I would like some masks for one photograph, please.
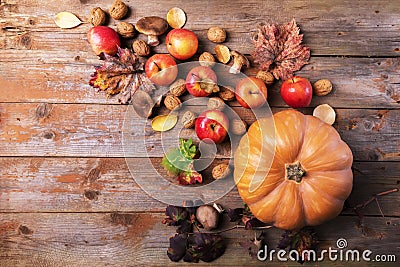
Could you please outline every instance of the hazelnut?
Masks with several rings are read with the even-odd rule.
[[[132,45],[132,48],[137,55],[142,56],[148,56],[150,53],[150,46],[143,40],[135,40]]]
[[[216,166],[212,169],[212,177],[215,179],[222,179],[228,176],[231,172],[230,168],[229,168],[228,164],[224,163],[222,163]]]
[[[173,110],[177,108],[181,105],[181,101],[177,96],[171,95],[167,95],[164,100],[164,104],[168,110]]]
[[[233,119],[231,123],[231,130],[233,134],[238,135],[242,135],[246,132],[247,126],[246,122],[241,119]]]
[[[320,79],[313,84],[313,90],[315,95],[320,96],[324,96],[328,94],[332,91],[332,83],[327,79]]]
[[[221,43],[225,41],[226,37],[226,31],[220,27],[216,27],[218,26],[209,28],[208,33],[207,31],[207,36],[210,41],[216,43]]]
[[[196,118],[195,114],[191,111],[186,111],[183,115],[181,121],[183,127],[187,129],[192,128],[194,127]]]
[[[216,56],[217,58],[220,62],[225,64],[229,62],[231,56],[230,51],[228,47],[224,45],[216,45],[215,50]]]
[[[267,71],[266,71],[261,70],[257,72],[256,77],[257,78],[261,79],[267,85],[272,85],[275,80],[275,78],[271,72]]]
[[[218,110],[220,111],[224,109],[225,105],[225,103],[221,98],[217,97],[210,97],[207,104],[207,108],[210,110]]]
[[[99,26],[105,24],[106,20],[106,13],[99,7],[95,7],[90,11],[89,22],[94,26]]]
[[[117,26],[117,31],[122,37],[126,38],[130,38],[134,36],[135,34],[135,28],[133,24],[126,22],[120,22]]]
[[[204,66],[212,68],[215,64],[215,60],[214,56],[210,53],[209,52],[205,52],[201,54],[199,58],[199,64],[202,66]]]
[[[171,94],[178,97],[182,95],[186,90],[186,81],[183,79],[178,79],[170,85],[169,90]]]
[[[223,86],[220,88],[219,97],[225,101],[230,101],[234,99],[235,99],[235,95],[234,90],[232,87]]]
[[[126,4],[120,0],[115,0],[113,4],[111,6],[109,10],[110,15],[113,19],[120,20],[124,17],[125,17],[128,12],[128,8]]]

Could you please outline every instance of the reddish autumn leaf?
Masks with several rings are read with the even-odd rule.
[[[300,30],[296,23],[295,18],[292,21],[284,25],[270,24],[261,25],[258,29],[258,31],[253,40],[255,46],[255,50],[252,53],[255,62],[259,64],[261,70],[269,71],[278,79],[286,80],[293,77],[295,71],[299,70],[306,64],[307,64],[310,57],[310,48],[302,44],[303,34],[299,34]]]

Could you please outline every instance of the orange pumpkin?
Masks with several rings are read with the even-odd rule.
[[[341,212],[344,203],[352,189],[353,176],[351,168],[353,159],[351,151],[333,127],[312,116],[303,114],[294,110],[287,110],[277,113],[272,117],[260,119],[251,125],[247,134],[243,136],[235,153],[234,166],[234,176],[240,196],[249,207],[254,216],[263,222],[271,224],[279,228],[289,230],[299,229],[305,226],[313,226],[318,225],[337,216]]]

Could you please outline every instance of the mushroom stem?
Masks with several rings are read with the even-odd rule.
[[[158,36],[156,35],[148,35],[148,45],[153,46],[157,46],[159,43]]]
[[[242,67],[244,66],[249,67],[250,63],[248,59],[243,55],[240,53],[236,51],[232,51],[230,55],[234,58],[234,62],[229,71],[229,73],[236,74],[240,73]]]
[[[243,64],[241,64],[243,63],[236,60],[234,60],[234,64],[231,67],[229,71],[229,73],[233,74],[237,74],[240,73],[241,68]]]

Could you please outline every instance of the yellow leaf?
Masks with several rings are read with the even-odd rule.
[[[161,131],[159,132],[167,131],[173,128],[177,123],[178,119],[177,115],[158,115],[160,116],[156,116],[152,121],[152,129],[155,131]]]
[[[67,29],[76,27],[82,23],[83,23],[78,17],[73,14],[69,12],[61,12],[56,15],[54,20],[57,26],[61,28]]]

